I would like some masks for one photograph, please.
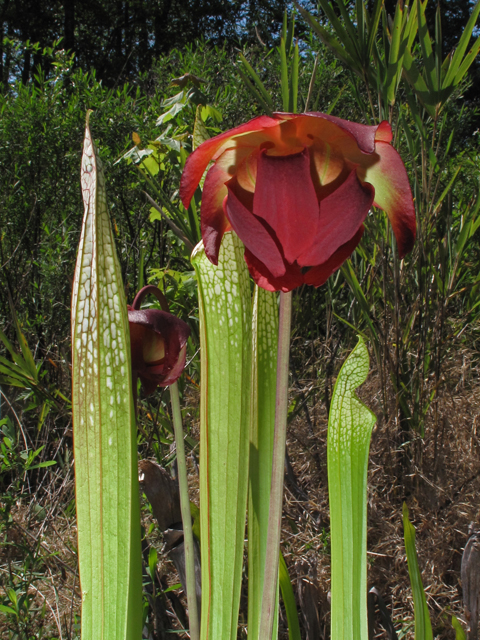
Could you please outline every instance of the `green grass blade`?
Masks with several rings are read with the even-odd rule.
[[[284,603],[288,626],[289,640],[301,640],[301,635],[299,622],[297,608],[292,585],[286,564],[282,553],[280,551],[279,575],[279,579],[283,602]]]
[[[292,47],[295,28],[295,16],[293,12],[291,18],[291,19],[288,25],[288,29],[285,41],[285,46],[287,57],[291,56],[291,49]],[[285,16],[288,14],[285,10]]]
[[[461,81],[475,59],[478,54],[480,50],[480,36],[475,42],[466,56],[459,68],[454,79],[454,85],[457,85]]]
[[[374,343],[376,349],[380,341],[379,336],[371,319],[370,314],[370,306],[366,299],[350,260],[349,258],[342,266],[341,269],[342,273],[349,285],[355,298],[358,302],[363,319],[370,329],[370,338]]]
[[[79,563],[82,597],[81,640],[140,640],[142,628],[142,595],[140,521],[135,418],[133,398],[128,317],[119,262],[117,257],[107,206],[104,176],[91,136],[87,117],[81,173],[85,212],[75,272],[72,301],[72,397]]]
[[[456,169],[452,177],[440,196],[435,204],[435,209],[439,209],[440,205],[449,193],[454,185],[457,177],[461,169],[462,169],[462,165],[459,165]]]
[[[435,59],[433,54],[432,45],[426,19],[425,10],[427,1],[417,0],[418,26],[418,33],[425,70],[425,78],[427,86],[432,94],[437,91],[439,87],[437,81],[435,66]]]
[[[291,79],[291,84],[289,94],[289,111],[293,113],[297,113],[298,109],[297,107],[298,103],[298,90],[299,68],[299,49],[298,42],[295,46],[292,64]]]
[[[272,109],[262,96],[262,95],[244,72],[238,64],[236,68],[243,82],[252,95],[259,103],[263,108],[268,115],[272,115]]]
[[[366,35],[366,24],[365,15],[366,11],[365,4],[363,0],[356,0],[357,35],[358,41],[358,45],[361,53],[362,59],[365,63],[365,55],[367,50],[368,42]]]
[[[310,27],[320,38],[346,66],[361,76],[361,67],[348,51],[343,47],[336,37],[332,35],[323,27],[319,23],[311,14],[298,4],[295,5]]]
[[[409,520],[408,509],[404,502],[403,509],[403,521],[405,546],[407,557],[409,573],[414,603],[415,633],[415,640],[433,640],[432,628],[421,577],[415,545],[415,529]]]
[[[203,105],[199,104],[196,109],[194,127],[192,142],[192,152],[211,137],[210,136],[201,115]]]
[[[345,4],[345,0],[336,0],[337,6],[343,19],[344,28],[347,34],[347,38],[343,42],[344,46],[348,47],[350,45],[360,63],[363,63],[362,52],[362,43],[359,41],[357,33],[351,20]],[[320,0],[320,4],[324,7],[329,2],[326,0]],[[339,33],[335,27],[335,31],[339,36]],[[333,9],[332,12],[334,14]]]
[[[381,14],[382,14],[383,0],[375,0],[372,16],[368,22],[368,34],[367,49],[366,54],[367,60],[370,60],[372,53],[375,40],[378,30]]]
[[[418,98],[429,114],[430,116],[435,117],[435,101],[432,100],[432,93],[427,86],[423,77],[420,73],[413,57],[409,49],[406,49],[403,61],[403,72]]]
[[[349,54],[355,57],[356,51],[353,47],[348,33],[337,16],[334,9],[328,0],[319,0],[319,5],[323,10],[333,28],[334,32],[344,46],[349,49]],[[299,9],[302,14],[307,13],[305,9],[302,12],[300,5],[296,4],[298,10]]]
[[[444,87],[448,87],[452,84],[456,84],[461,80],[457,76],[457,72],[460,67],[478,18],[480,11],[480,0],[478,0],[474,8],[457,46],[443,84]],[[480,40],[478,37],[477,44]]]
[[[9,294],[9,300],[12,317],[16,332],[18,341],[23,355],[23,361],[22,366],[29,375],[36,381],[38,381],[38,374],[33,355],[29,347],[26,339],[22,331],[18,320],[13,302]],[[20,362],[16,363],[20,365]]]
[[[0,356],[0,373],[5,374],[11,381],[7,384],[11,384],[14,386],[20,386],[24,388],[36,388],[36,382],[22,369],[15,364]],[[12,383],[15,379],[15,384]]]
[[[408,35],[408,49],[411,50],[414,41],[418,30],[417,8],[417,4],[415,0],[413,0],[412,6],[410,7],[410,11],[407,24],[406,31]]]
[[[367,379],[369,364],[369,355],[363,339],[359,338],[358,344],[342,366],[333,393],[328,426],[327,460],[331,529],[331,640],[368,640],[367,609],[367,518],[367,477],[368,457],[371,433],[376,420],[375,416],[357,397],[354,390]]]
[[[401,69],[402,59],[400,55],[400,46],[404,38],[402,27],[403,25],[403,6],[398,2],[396,7],[391,38],[391,43],[388,60],[386,86],[387,99],[390,105],[394,105],[397,85],[397,81],[399,69]]]
[[[436,86],[441,89],[442,83],[442,40],[441,17],[441,13],[440,6],[438,3],[435,18],[435,64]]]
[[[248,486],[249,434],[251,403],[251,299],[248,269],[243,257],[244,248],[237,236],[231,232],[225,234],[220,250],[218,266],[214,266],[207,258],[202,243],[198,244],[192,255],[192,262],[198,276],[201,350],[200,499],[202,584],[201,639],[206,640],[236,640],[242,576],[242,567]]]
[[[457,618],[453,615],[452,616],[452,620],[451,618],[452,625],[455,631],[455,634],[456,640],[467,640],[467,637],[463,628],[461,624]]]
[[[274,107],[272,98],[266,89],[263,83],[255,71],[249,63],[243,53],[240,53],[239,56],[242,63],[245,69],[248,73],[254,82],[258,90],[267,104],[272,111]]]
[[[5,334],[0,329],[0,339],[3,343],[6,349],[7,349],[16,365],[24,372],[25,376],[31,378],[30,369],[25,361],[15,350]]]
[[[289,98],[290,94],[289,90],[288,73],[288,69],[285,40],[282,37],[280,45],[280,52],[281,74],[281,89],[283,108],[285,112],[289,112]]]
[[[252,417],[250,431],[250,469],[248,519],[248,632],[251,640],[258,640],[263,589],[269,512],[273,446],[275,415],[278,330],[278,308],[277,295],[255,286],[253,313],[252,375]],[[275,625],[273,637],[277,638]]]

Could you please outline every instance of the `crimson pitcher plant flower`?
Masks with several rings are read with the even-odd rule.
[[[319,286],[348,258],[360,241],[364,228],[363,223],[373,203],[387,213],[397,241],[399,256],[403,257],[413,246],[416,229],[415,212],[405,167],[399,155],[391,145],[392,134],[390,125],[385,121],[375,126],[366,126],[321,113],[294,114],[276,113],[272,117],[261,116],[205,142],[188,157],[181,180],[180,193],[184,206],[188,207],[208,163],[214,161],[205,178],[201,210],[201,228],[206,254],[217,265],[220,243],[225,232],[233,229],[245,245],[245,259],[252,277],[262,288],[287,292],[304,283]]]
[[[132,368],[134,376],[139,376],[145,393],[149,396],[157,386],[166,387],[175,382],[180,376],[185,366],[187,341],[190,334],[190,329],[186,323],[168,312],[168,305],[165,298],[159,289],[151,284],[141,289],[137,294],[131,307],[128,307],[128,317],[130,333]],[[152,293],[160,302],[163,310],[153,309],[139,309],[145,297]]]

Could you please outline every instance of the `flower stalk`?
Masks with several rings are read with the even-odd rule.
[[[279,567],[279,557],[283,500],[284,468],[287,424],[289,359],[292,306],[292,292],[285,293],[280,292],[280,301],[279,332],[277,366],[277,378],[274,439],[273,446],[272,481],[271,487],[268,532],[262,605],[260,624],[259,639],[272,638]]]
[[[200,634],[200,626],[198,612],[196,590],[194,545],[191,516],[186,463],[184,443],[184,438],[178,387],[177,381],[170,386],[170,394],[172,410],[174,431],[176,445],[180,501],[184,535],[184,541],[186,576],[186,586],[189,620],[189,630],[191,640],[199,640]]]

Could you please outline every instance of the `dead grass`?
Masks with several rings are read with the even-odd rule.
[[[453,613],[465,624],[460,585],[460,561],[471,523],[480,529],[480,380],[478,365],[472,365],[467,353],[461,353],[445,372],[445,381],[436,403],[432,404],[426,417],[425,438],[414,437],[407,443],[402,443],[398,425],[392,417],[382,417],[378,376],[373,372],[360,392],[361,398],[380,416],[372,437],[369,469],[368,534],[369,585],[377,588],[389,607],[399,636],[413,637],[413,607],[403,541],[402,504],[407,503],[416,532],[417,550],[435,636],[438,640],[453,640],[455,636],[450,620]],[[72,640],[77,637],[75,614],[81,610],[76,560],[76,530],[74,517],[67,507],[73,498],[73,478],[49,471],[43,486],[29,501],[19,501],[13,508],[7,543],[0,547],[0,572],[2,584],[29,584],[30,608],[38,611],[32,618],[32,634],[42,624],[40,615],[44,609],[45,637]],[[305,407],[290,425],[287,447],[294,475],[287,479],[285,495],[282,544],[302,616],[312,617],[312,601],[317,605],[319,627],[316,637],[327,638],[329,623],[328,593],[330,588],[329,531],[326,455],[327,417],[325,406],[319,402],[314,406]],[[171,585],[178,581],[171,563],[160,556],[159,575]],[[198,477],[195,462],[190,457],[189,464],[193,500],[198,501]],[[9,638],[7,617],[0,613],[0,637]],[[294,393],[311,386],[312,380],[300,380]],[[151,542],[161,553],[161,538],[153,533]],[[280,628],[282,638],[288,638],[283,613]],[[379,625],[377,638],[387,638]],[[144,524],[148,530],[150,519],[145,511]],[[35,516],[36,503],[45,510]]]

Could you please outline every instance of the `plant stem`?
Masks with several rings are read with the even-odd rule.
[[[199,640],[200,634],[200,629],[197,604],[195,570],[194,544],[193,537],[189,495],[182,422],[178,386],[176,382],[170,385],[170,392],[177,457],[181,512],[183,525],[186,575],[186,587],[189,618],[189,631],[191,640]]]
[[[271,640],[273,632],[276,594],[279,569],[279,559],[283,496],[284,472],[287,424],[289,357],[292,305],[292,292],[285,293],[281,292],[280,297],[279,331],[277,365],[275,425],[273,448],[272,474],[265,569],[259,636],[259,640]]]

